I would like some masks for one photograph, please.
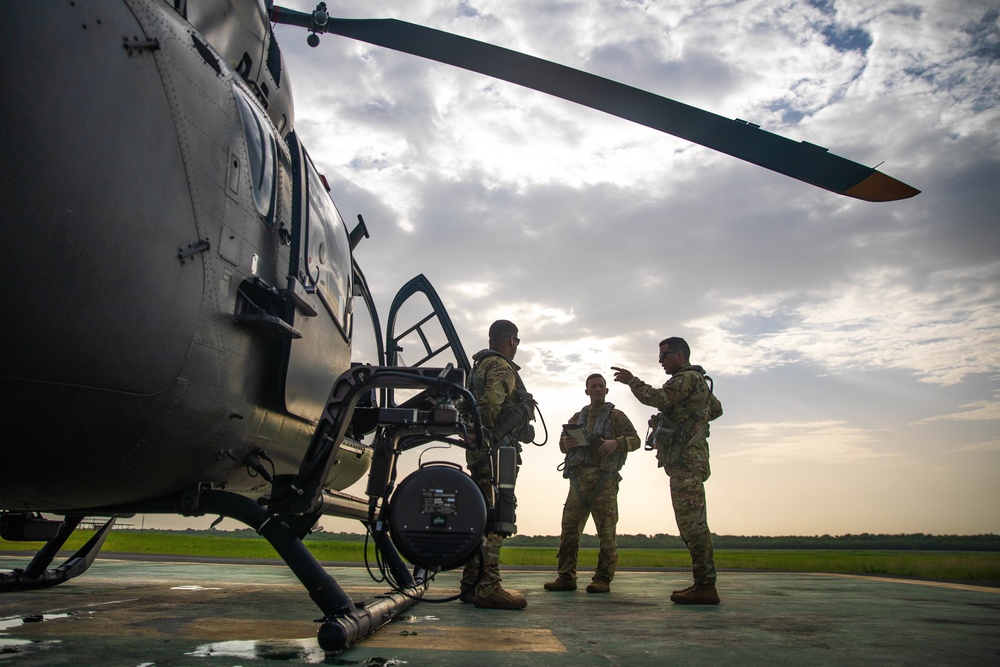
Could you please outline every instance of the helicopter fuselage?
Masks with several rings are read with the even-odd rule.
[[[261,4],[198,3],[185,19],[169,4],[155,0],[107,0],[59,4],[20,3],[7,7],[0,37],[5,57],[0,72],[6,114],[0,129],[0,197],[4,212],[0,275],[7,286],[2,300],[11,319],[3,329],[0,368],[3,438],[0,448],[0,510],[58,511],[117,506],[204,486],[263,494],[265,482],[245,464],[252,452],[263,454],[277,473],[296,471],[334,378],[350,366],[353,267],[347,229],[293,131],[290,86]],[[363,447],[344,444],[328,483],[342,489],[366,474],[371,454]],[[234,6],[241,16],[223,15]]]

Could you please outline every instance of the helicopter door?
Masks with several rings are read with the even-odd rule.
[[[389,310],[386,332],[386,362],[388,366],[397,366],[419,367],[424,366],[443,367],[449,363],[464,370],[467,378],[471,372],[471,365],[456,331],[443,303],[427,278],[422,273],[405,284],[396,295]],[[397,405],[393,390],[389,388],[387,397],[383,399],[383,405],[392,407]]]
[[[288,138],[293,165],[292,246],[287,291],[294,305],[293,324],[303,337],[290,341],[284,380],[285,407],[290,413],[315,421],[320,418],[334,380],[350,367],[352,317],[354,305],[353,288],[353,266],[349,236],[346,226],[329,193],[325,182],[292,132]]]

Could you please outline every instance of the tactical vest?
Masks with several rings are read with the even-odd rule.
[[[520,451],[520,443],[531,443],[534,438],[534,428],[530,423],[534,418],[534,408],[535,402],[532,395],[528,392],[516,369],[511,365],[511,369],[515,376],[515,389],[511,396],[511,402],[505,401],[491,430],[494,443],[516,445]],[[486,349],[474,354],[475,361],[469,383],[469,389],[474,396],[481,396],[485,390],[484,380],[479,371],[482,361],[491,356],[496,356],[511,364],[510,360],[497,351]],[[509,435],[510,443],[501,443]]]
[[[664,417],[670,421],[679,424],[687,422],[708,421],[708,405],[713,392],[712,379],[698,366],[691,366],[682,371],[682,373],[695,373],[704,384],[706,391],[705,400],[699,404],[692,405],[687,401],[672,406]]]
[[[583,408],[577,417],[577,424],[581,426],[587,439],[590,444],[573,448],[566,455],[563,468],[563,476],[570,479],[581,467],[597,467],[606,472],[616,472],[624,466],[626,452],[615,452],[601,459],[597,451],[600,446],[600,440],[613,438],[611,415],[615,405],[608,402],[603,407],[595,420],[592,433],[587,431],[587,425],[590,413],[590,405]]]
[[[682,460],[684,449],[702,432],[706,438],[709,418],[709,407],[713,392],[713,381],[700,366],[690,366],[682,371],[695,373],[704,384],[706,390],[704,400],[697,404],[687,401],[673,405],[666,411],[654,416],[655,423],[651,422],[652,430],[651,437],[657,452],[658,465],[661,467],[665,465],[676,466]]]
[[[579,415],[577,423],[583,428],[588,441],[592,441],[595,438],[605,439],[610,438],[612,433],[610,417],[614,406],[612,403],[606,403],[595,420],[592,433],[587,431],[587,423],[589,419],[590,409],[590,405],[583,408]],[[598,457],[595,446],[587,446],[588,453],[587,460],[583,465],[598,465],[602,462]]]

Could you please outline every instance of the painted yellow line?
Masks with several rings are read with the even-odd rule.
[[[456,651],[489,651],[549,653],[568,653],[567,648],[556,637],[551,629],[444,626],[428,626],[421,624],[418,629],[405,629],[398,625],[385,626],[362,643],[365,648],[441,650]]]

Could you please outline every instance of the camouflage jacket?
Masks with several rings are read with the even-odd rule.
[[[534,400],[525,388],[517,372],[521,368],[495,350],[485,349],[473,355],[474,365],[469,387],[477,403],[484,427],[493,432],[493,436],[502,440],[508,433],[511,439],[509,443],[520,448],[519,442],[531,442],[535,434],[529,422],[534,420]]]
[[[699,426],[717,418],[723,414],[721,402],[711,393],[704,377],[705,373],[703,367],[690,365],[682,368],[659,389],[653,387],[634,377],[628,384],[636,398],[643,404],[657,408],[665,419],[680,425],[697,413],[698,416],[691,428],[692,433]]]
[[[479,407],[484,426],[489,428],[494,426],[503,407],[513,407],[515,403],[515,391],[517,384],[517,372],[521,368],[500,354],[490,350],[482,350],[473,355],[474,367],[473,376],[470,380],[470,387]]]
[[[690,459],[708,471],[708,423],[723,414],[722,404],[711,392],[702,366],[689,365],[682,368],[659,389],[651,386],[634,377],[628,384],[636,398],[642,403],[658,409],[660,413],[658,421],[661,427],[685,427],[680,439],[689,451],[684,453],[684,459]],[[664,465],[664,459],[658,451],[659,464]]]

